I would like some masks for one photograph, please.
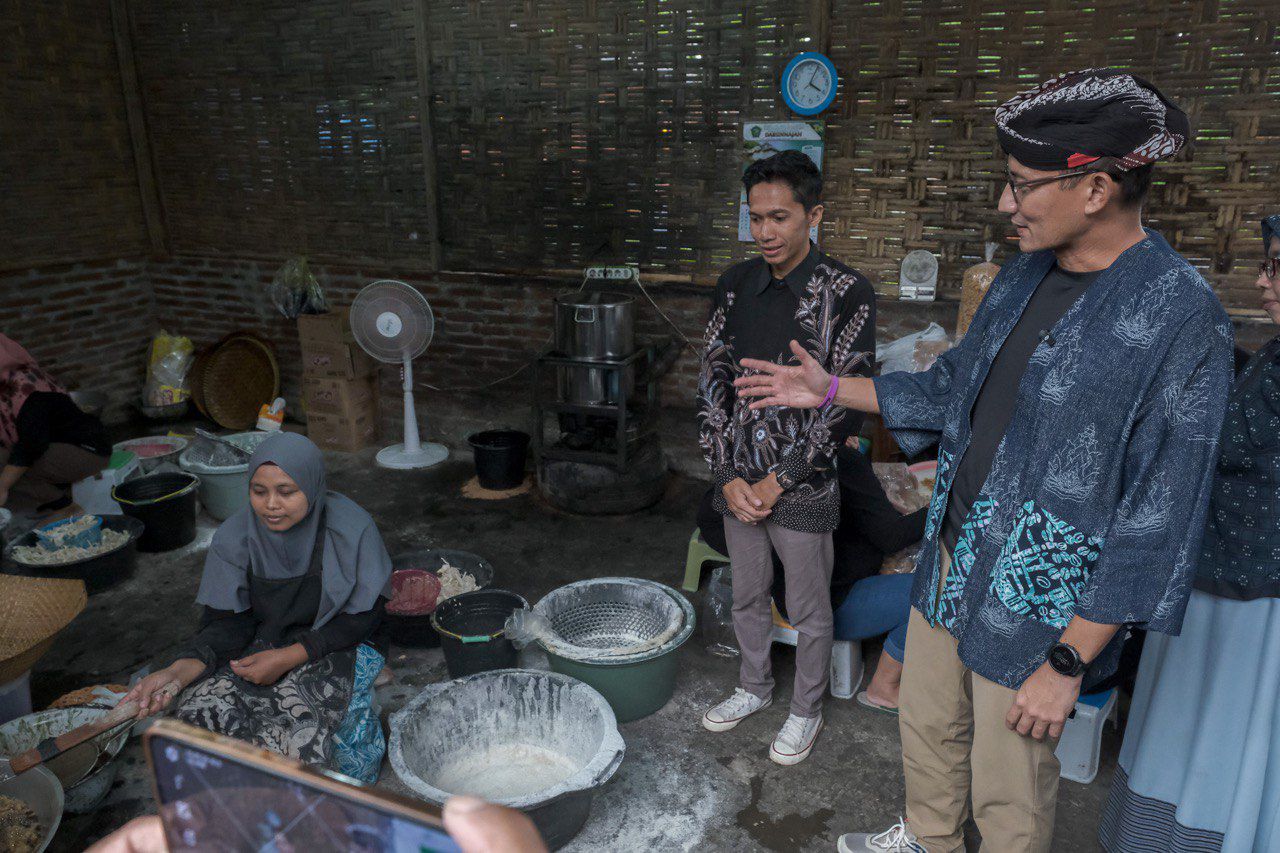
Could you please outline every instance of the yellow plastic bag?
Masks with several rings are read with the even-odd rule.
[[[190,392],[187,377],[194,360],[194,347],[192,341],[184,336],[173,336],[162,330],[153,337],[149,353],[146,385],[144,393],[144,404],[151,406],[163,406],[182,402],[190,398]]]

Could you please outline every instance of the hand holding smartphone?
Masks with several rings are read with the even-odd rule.
[[[143,738],[167,845],[171,851],[271,851],[275,853],[314,853],[321,850],[342,850],[363,853],[464,853],[444,829],[438,809],[381,791],[352,784],[342,776],[306,767],[298,762],[233,739],[167,719],[152,725]]]

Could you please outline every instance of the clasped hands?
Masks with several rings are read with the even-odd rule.
[[[730,510],[739,521],[753,525],[765,520],[771,513],[773,507],[784,491],[773,473],[753,485],[742,478],[738,478],[725,485],[722,490],[723,495]]]

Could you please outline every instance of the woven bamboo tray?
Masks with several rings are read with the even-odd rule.
[[[235,430],[245,430],[254,427],[261,405],[273,401],[279,393],[280,381],[279,366],[273,349],[269,343],[248,333],[236,333],[223,340],[210,351],[199,377],[203,412],[220,426]]]

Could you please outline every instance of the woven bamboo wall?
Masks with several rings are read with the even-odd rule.
[[[34,266],[44,262],[135,255],[145,250],[146,234],[126,116],[109,6],[105,0],[8,0],[0,17],[0,129],[0,268]]]
[[[200,3],[131,0],[134,42],[169,235],[176,252],[276,257],[298,253],[354,259],[427,259],[431,253],[430,195],[424,177],[415,50],[415,4],[409,0],[212,0]]]
[[[748,249],[735,240],[741,121],[787,118],[776,89],[781,68],[798,50],[823,49],[836,61],[844,83],[827,120],[828,217],[823,247],[869,273],[892,295],[902,254],[917,247],[941,254],[943,293],[955,290],[961,269],[978,258],[983,242],[1008,232],[995,207],[1002,167],[991,126],[992,108],[1014,91],[1061,70],[1095,64],[1125,65],[1149,76],[1189,110],[1199,138],[1190,157],[1164,167],[1150,206],[1151,221],[1208,274],[1229,304],[1251,306],[1251,264],[1260,253],[1254,221],[1274,204],[1280,172],[1280,77],[1272,0],[1099,0],[1087,6],[1065,0],[880,0],[687,0],[211,0],[202,4],[128,0],[142,98],[168,242],[176,253],[275,258],[297,252],[380,267],[530,272],[579,268],[589,262],[636,261],[648,271],[708,281]],[[142,241],[135,201],[119,202],[108,215],[65,228],[49,205],[28,205],[31,224],[53,222],[52,235],[6,249],[29,257],[76,234],[95,245],[135,247]],[[110,113],[105,96],[49,119],[42,150],[78,144],[88,116]],[[69,32],[94,25],[89,3],[63,0],[34,8],[61,10]],[[4,148],[16,175],[36,171],[52,159],[14,145],[9,133]],[[95,185],[93,168],[81,166],[45,175],[71,189]],[[19,81],[41,67],[32,50],[13,67]],[[80,59],[39,54],[46,74]],[[127,156],[126,136],[118,127],[112,144]],[[37,110],[38,96],[19,104]]]
[[[708,278],[744,251],[735,236],[740,121],[787,117],[776,90],[781,69],[796,52],[820,47],[831,55],[843,77],[840,96],[826,115],[828,198],[823,247],[866,271],[892,294],[904,252],[925,247],[942,255],[942,290],[955,292],[961,270],[1010,229],[995,209],[1003,168],[992,129],[992,109],[1015,91],[1062,70],[1104,64],[1125,66],[1150,77],[1190,112],[1199,139],[1193,157],[1165,167],[1150,203],[1150,220],[1214,280],[1227,302],[1252,305],[1250,263],[1259,255],[1255,219],[1277,202],[1272,188],[1280,177],[1280,77],[1269,70],[1277,58],[1274,0],[1106,0],[1083,7],[1073,0],[997,3],[987,0],[910,0],[809,2],[511,2],[472,0],[431,4],[433,106],[442,198],[456,216],[444,223],[444,259],[451,268],[520,269],[571,268],[594,260],[637,261],[647,268]]]
[[[906,251],[922,247],[942,254],[941,284],[954,290],[962,268],[977,260],[984,240],[1008,233],[1007,221],[995,211],[1003,163],[994,157],[993,107],[1030,83],[1070,69],[1102,65],[1125,67],[1151,80],[1188,112],[1197,138],[1190,155],[1157,167],[1157,182],[1148,205],[1148,220],[1211,279],[1228,305],[1256,306],[1251,286],[1261,254],[1257,223],[1262,213],[1280,207],[1275,187],[1280,171],[1280,74],[1271,70],[1278,60],[1275,0],[1105,0],[1085,5],[1068,0],[997,4],[988,0],[895,0],[869,5],[841,1],[832,17],[831,52],[846,84],[829,117],[828,171],[835,214],[825,247],[880,274],[881,282],[896,281],[896,265]]]

